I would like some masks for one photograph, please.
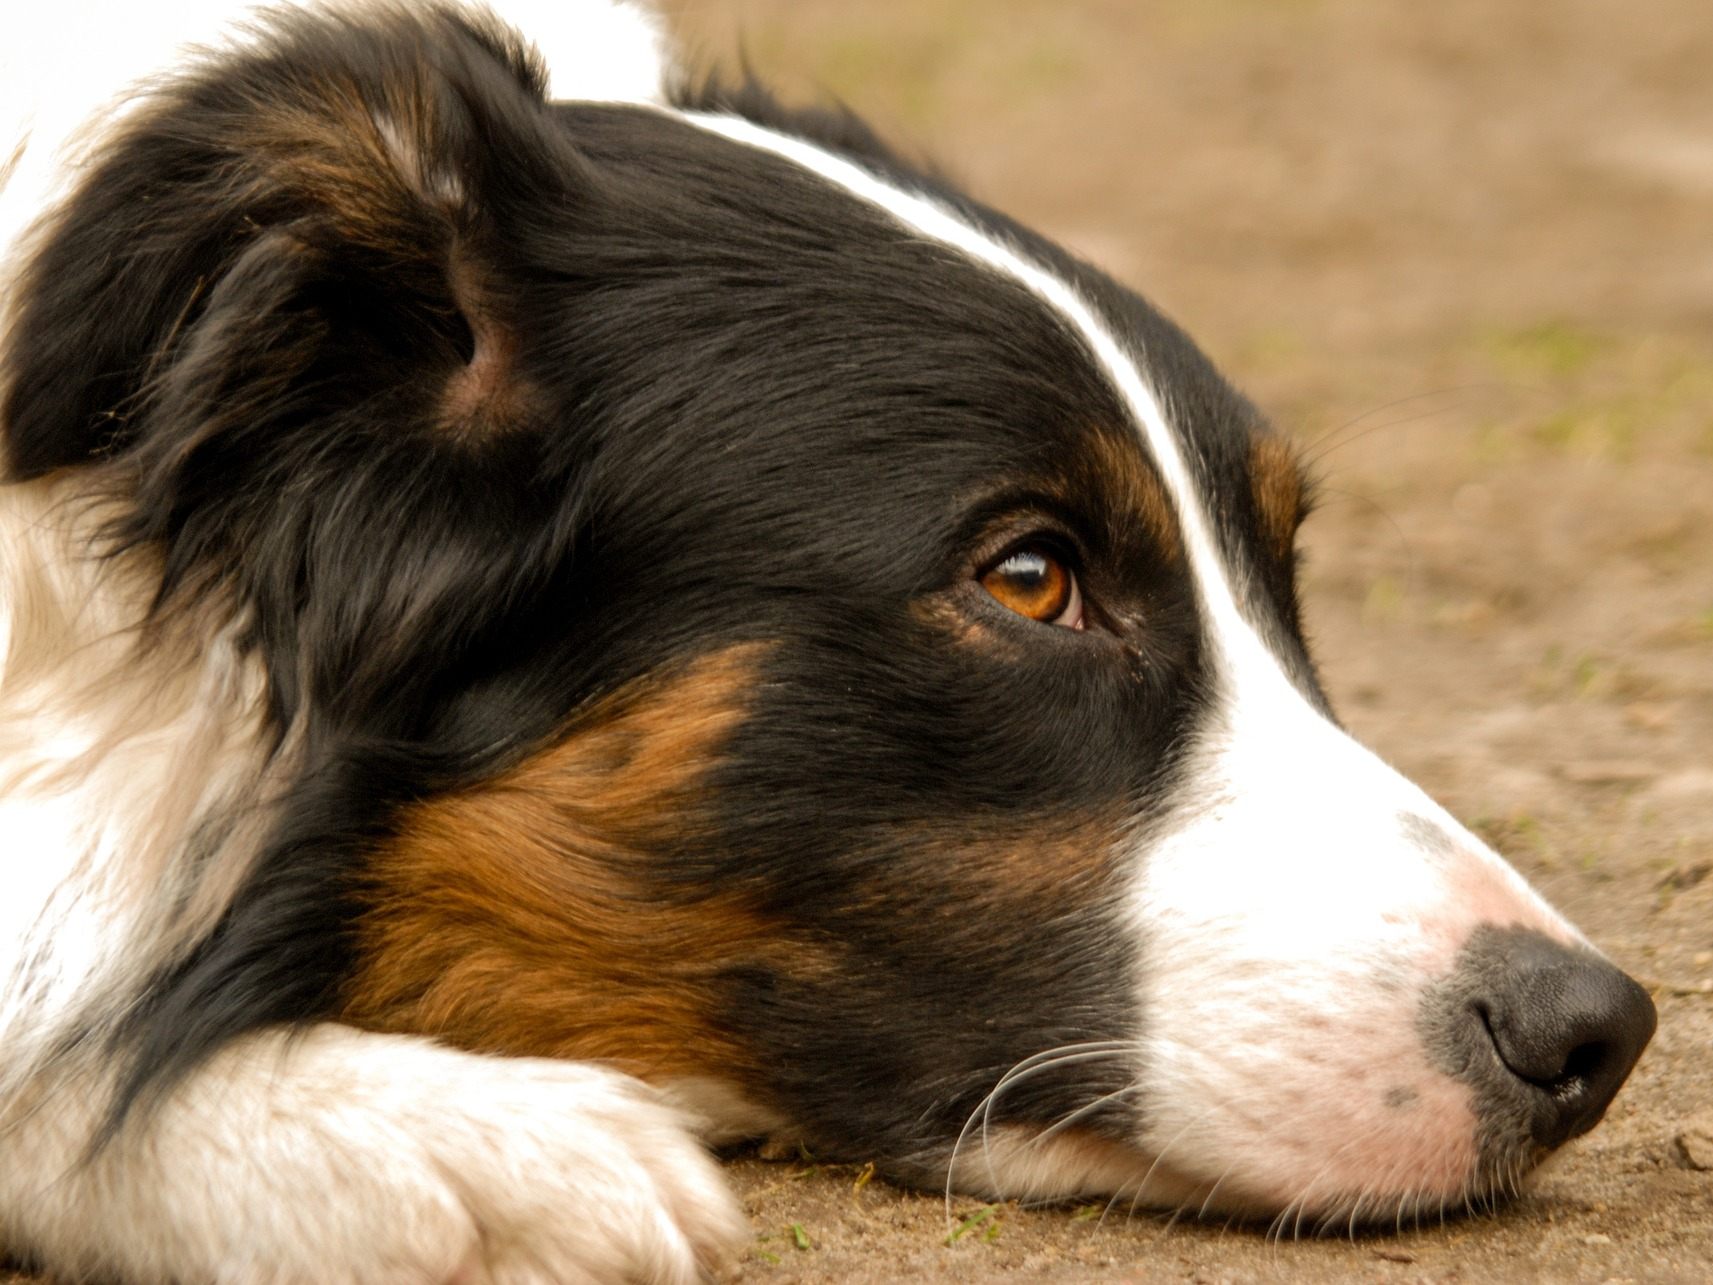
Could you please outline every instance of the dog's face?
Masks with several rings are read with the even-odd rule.
[[[1307,492],[1291,451],[1178,331],[1139,298],[1029,232],[909,171],[848,122],[786,116],[755,95],[710,93],[678,110],[544,104],[505,49],[449,24],[420,59],[409,31],[299,31],[271,55],[209,73],[144,118],[68,210],[22,308],[10,420],[15,468],[37,473],[101,451],[132,541],[163,549],[168,603],[241,613],[268,672],[281,751],[300,762],[261,892],[234,912],[262,927],[314,894],[329,933],[283,966],[279,1017],[320,1011],[494,1051],[606,1059],[658,1082],[717,1090],[823,1149],[882,1161],[899,1176],[1027,1195],[1121,1192],[1208,1208],[1386,1216],[1488,1194],[1599,1117],[1653,1028],[1649,1003],[1481,843],[1337,728],[1298,627],[1293,547]],[[78,438],[32,417],[31,370],[81,345],[89,353]],[[151,301],[99,328],[64,302],[123,289]],[[115,215],[148,199],[154,233],[115,245]],[[183,990],[218,988],[219,960]]]

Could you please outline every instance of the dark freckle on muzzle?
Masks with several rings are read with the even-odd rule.
[[[1653,1035],[1657,1017],[1650,997],[1638,983],[1593,952],[1563,945],[1531,929],[1483,927],[1471,935],[1450,978],[1425,996],[1420,1021],[1428,1049],[1442,1070],[1472,1087],[1484,1151],[1554,1148],[1596,1125]]]
[[[1399,816],[1400,827],[1407,839],[1429,854],[1448,858],[1456,853],[1456,845],[1444,828],[1427,818],[1415,813],[1401,812]]]

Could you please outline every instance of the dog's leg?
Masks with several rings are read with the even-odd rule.
[[[102,1095],[69,1080],[42,1091],[0,1131],[0,1245],[36,1254],[58,1273],[117,1277],[129,1282],[456,1282],[461,1285],[591,1281],[692,1281],[735,1251],[746,1231],[735,1201],[681,1117],[632,1078],[587,1064],[471,1056],[418,1038],[385,1036],[325,1024],[296,1034],[269,1032],[230,1045],[81,1164],[102,1115]]]

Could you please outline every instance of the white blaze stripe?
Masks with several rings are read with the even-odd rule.
[[[1132,413],[1146,449],[1175,502],[1207,622],[1233,668],[1258,652],[1271,656],[1242,615],[1187,461],[1158,401],[1129,356],[1074,287],[927,197],[889,184],[861,166],[803,140],[728,114],[676,113],[681,118],[701,128],[788,159],[888,213],[904,225],[1014,279],[1066,319],[1083,340]]]
[[[1203,744],[1223,765],[1210,774],[1224,786],[1184,800],[1189,812],[1203,811],[1223,793],[1233,798],[1272,776],[1300,778],[1300,795],[1271,824],[1326,837],[1343,825],[1345,856],[1352,860],[1400,844],[1399,814],[1410,811],[1435,821],[1453,836],[1465,859],[1498,875],[1508,901],[1527,917],[1567,936],[1581,938],[1504,862],[1420,790],[1312,706],[1244,614],[1182,445],[1154,393],[1129,355],[1075,287],[925,195],[897,188],[857,163],[810,143],[731,114],[674,112],[676,119],[791,161],[889,214],[903,225],[1015,280],[1062,316],[1078,333],[1129,409],[1144,445],[1175,504],[1207,630],[1222,657],[1217,676],[1223,695]],[[1230,857],[1230,835],[1215,843]],[[1228,861],[1213,866],[1230,874]]]

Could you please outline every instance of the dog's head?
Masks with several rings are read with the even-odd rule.
[[[503,31],[436,15],[359,23],[297,20],[161,92],[111,138],[43,237],[15,306],[4,417],[16,476],[77,467],[122,510],[112,535],[158,578],[161,614],[238,619],[268,679],[271,723],[293,781],[266,847],[216,937],[164,983],[144,1022],[141,1078],[171,1070],[246,1025],[331,1016],[496,1051],[604,1059],[913,1178],[1036,1196],[1118,1191],[1223,1210],[1392,1215],[1489,1194],[1598,1119],[1652,1031],[1652,1005],[1475,837],[1339,729],[1298,627],[1293,544],[1308,492],[1293,453],[1167,319],[1083,262],[902,163],[848,118],[783,112],[755,89],[685,91],[669,106],[550,103],[532,59]]]

